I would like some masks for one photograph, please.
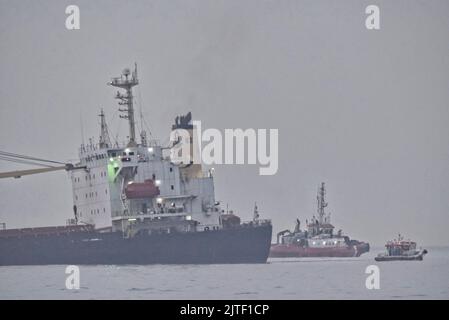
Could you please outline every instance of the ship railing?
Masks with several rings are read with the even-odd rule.
[[[147,214],[129,215],[121,215],[113,216],[111,220],[116,221],[125,220],[132,221],[140,219],[153,218],[151,219],[170,217],[182,216],[186,216],[189,214],[186,212],[176,212],[168,213],[170,212],[164,213],[151,213]]]
[[[94,225],[84,225],[60,226],[58,226],[29,228],[11,229],[0,230],[0,238],[11,237],[34,236],[44,236],[56,234],[67,234],[73,232],[86,232],[94,230]]]
[[[271,224],[271,220],[267,219],[255,219],[257,220],[245,221],[241,222],[239,225],[235,225],[231,227],[233,228],[246,228],[256,226],[264,226],[269,225]]]
[[[254,220],[241,222],[241,225],[244,226],[262,225],[266,225],[271,224],[271,220],[269,219],[256,219]]]
[[[85,154],[87,153],[91,153],[102,149],[99,143],[92,143],[94,142],[87,144],[83,144],[78,148],[78,152],[80,156]],[[122,150],[127,148],[129,142],[124,140],[122,141],[113,143],[106,149],[115,150]],[[159,147],[160,143],[159,139],[149,139],[146,146],[139,145],[139,146],[144,147]]]

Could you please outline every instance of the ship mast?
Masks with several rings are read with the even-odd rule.
[[[120,100],[118,104],[121,106],[126,106],[126,108],[119,108],[119,112],[127,113],[124,115],[120,115],[120,118],[127,119],[129,123],[129,139],[128,146],[132,147],[137,145],[136,140],[135,127],[134,112],[133,101],[132,88],[138,84],[137,71],[137,64],[135,64],[135,68],[132,73],[128,68],[124,69],[120,77],[112,78],[111,82],[108,83],[109,85],[120,88],[125,90],[127,93],[123,94],[118,91],[115,97],[116,99]]]
[[[328,204],[325,200],[325,193],[326,195],[325,187],[325,183],[323,182],[322,181],[321,186],[318,191],[317,200],[317,202],[318,206],[317,211],[319,219],[319,223],[322,224],[324,223],[325,212],[324,210],[328,205]]]
[[[101,109],[99,116],[101,120],[100,127],[101,125],[101,130],[100,134],[99,145],[100,148],[107,148],[111,147],[111,143],[108,131],[108,128],[106,123],[105,116],[103,109]]]

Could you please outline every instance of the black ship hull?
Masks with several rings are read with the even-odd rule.
[[[37,265],[66,264],[81,265],[104,264],[108,265],[117,264],[214,264],[237,263],[266,263],[269,254],[272,230],[271,224],[244,226],[228,229],[214,230],[199,232],[155,234],[146,234],[138,235],[132,238],[124,238],[121,232],[102,233],[91,231],[63,233],[63,234],[14,236],[10,237],[0,237],[0,265]]]

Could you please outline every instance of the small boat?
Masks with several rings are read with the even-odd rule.
[[[423,260],[424,255],[429,252],[425,249],[416,250],[416,242],[408,240],[404,240],[400,234],[398,238],[387,242],[385,246],[388,252],[379,254],[375,259],[377,261],[407,261],[416,260],[420,261]]]

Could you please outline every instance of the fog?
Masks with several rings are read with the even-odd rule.
[[[201,120],[204,128],[272,128],[279,129],[279,170],[274,176],[260,176],[258,165],[215,165],[216,198],[246,220],[251,219],[256,200],[262,218],[273,219],[274,233],[292,227],[297,217],[304,221],[316,213],[316,194],[319,183],[326,182],[329,207],[334,225],[352,237],[378,246],[400,233],[424,245],[449,245],[449,36],[449,1],[359,1],[269,1],[255,0],[233,1],[114,1],[24,1],[0,0],[0,150],[63,161],[76,161],[81,138],[99,137],[99,108],[105,109],[111,137],[126,140],[127,122],[118,118],[115,91],[105,83],[137,61],[140,84],[136,89],[137,108],[141,107],[152,136],[166,144],[174,116],[192,111],[194,120]],[[72,194],[67,172],[57,172],[0,181],[0,220],[10,228],[64,224],[72,215]],[[365,26],[365,7],[375,2],[380,8],[381,30],[367,30]],[[81,30],[65,29],[65,7],[71,4],[79,5],[81,15]],[[0,160],[0,171],[30,167],[13,165]]]

